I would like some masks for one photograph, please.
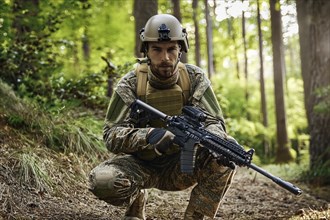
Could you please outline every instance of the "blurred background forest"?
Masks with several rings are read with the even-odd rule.
[[[47,163],[38,152],[40,146],[67,155],[82,155],[90,166],[97,164],[107,154],[102,142],[102,125],[109,100],[118,79],[132,69],[137,57],[142,55],[138,53],[139,41],[139,31],[150,16],[159,13],[167,13],[175,15],[187,30],[190,47],[189,52],[181,61],[201,66],[208,74],[225,116],[229,134],[246,148],[253,148],[257,151],[253,162],[260,165],[276,163],[291,164],[284,169],[293,169],[293,176],[299,175],[300,179],[322,185],[329,184],[330,176],[330,33],[329,20],[330,0],[253,0],[249,1],[217,0],[147,0],[58,0],[54,1],[40,0],[0,0],[0,98],[1,144],[8,147],[2,154],[13,159],[16,168],[23,173],[20,177],[24,181],[30,181],[34,175],[34,184],[39,181],[39,187],[49,188],[53,183],[42,176],[52,175],[42,168]],[[8,134],[15,134],[10,140],[17,145],[6,142]],[[18,153],[12,153],[12,148],[19,149]],[[23,143],[24,149],[19,147],[17,143]],[[40,173],[30,171],[38,168]]]

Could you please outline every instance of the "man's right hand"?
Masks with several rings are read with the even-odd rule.
[[[167,130],[162,128],[152,128],[147,135],[147,142],[153,146],[157,154],[160,155],[164,154],[173,143],[174,137],[175,137],[174,134]]]

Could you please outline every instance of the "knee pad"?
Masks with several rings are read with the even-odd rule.
[[[89,190],[96,196],[100,199],[105,201],[113,205],[123,205],[130,200],[126,201],[131,195],[135,191],[132,188],[132,184],[131,180],[127,177],[125,175],[122,171],[114,166],[102,164],[92,170],[89,176],[89,184],[90,182]]]

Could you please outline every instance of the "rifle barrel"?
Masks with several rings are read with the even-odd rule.
[[[292,193],[296,195],[301,195],[303,191],[294,185],[281,179],[280,178],[273,175],[269,173],[263,169],[259,167],[252,163],[247,166],[253,169],[263,175],[267,177],[280,186],[286,189]]]
[[[161,118],[159,119],[166,121],[166,119],[170,116],[168,116],[162,112],[155,108],[149,105],[138,99],[136,99],[135,102],[139,106],[146,110],[147,110],[148,113],[151,113],[159,117]]]

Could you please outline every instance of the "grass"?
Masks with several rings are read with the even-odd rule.
[[[19,154],[18,158],[18,162],[17,166],[19,170],[19,181],[21,185],[26,185],[36,187],[34,188],[38,191],[45,192],[50,192],[54,183],[51,178],[47,170],[48,170],[49,164],[50,161],[44,158],[39,157],[39,156],[32,152],[27,152],[29,153],[25,153]]]
[[[0,80],[0,127],[1,139],[8,139],[8,141],[0,141],[0,146],[6,155],[0,155],[0,161],[5,166],[14,168],[15,172],[10,174],[15,179],[24,187],[31,187],[43,192],[62,192],[65,187],[69,188],[77,182],[80,183],[85,182],[88,171],[107,156],[107,152],[102,139],[102,130],[103,120],[98,119],[86,110],[77,108],[66,108],[62,106],[54,107],[59,110],[51,112],[47,110],[42,106],[29,100],[24,100],[16,96],[10,87]]]
[[[309,160],[304,160],[299,163],[300,164],[295,163],[279,164],[272,164],[263,166],[264,169],[268,171],[271,171],[272,174],[288,180],[298,180],[309,168]]]
[[[5,118],[7,124],[21,132],[29,133],[34,135],[33,140],[26,140],[41,143],[47,147],[54,150],[67,153],[76,153],[81,155],[85,155],[89,157],[97,157],[101,154],[105,154],[106,150],[103,144],[102,136],[102,130],[103,120],[99,120],[94,116],[88,113],[78,114],[85,110],[77,108],[72,109],[59,106],[57,113],[45,111],[43,107],[29,100],[27,101],[17,97],[10,87],[6,84],[0,81],[0,111]]]

